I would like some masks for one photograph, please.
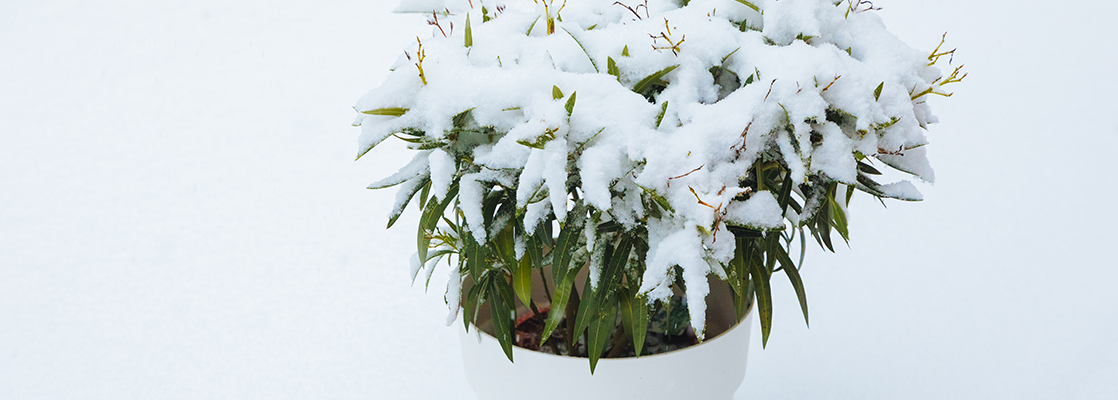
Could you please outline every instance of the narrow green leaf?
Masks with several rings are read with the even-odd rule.
[[[845,213],[838,202],[832,198],[828,200],[831,211],[832,220],[834,228],[838,231],[844,240],[844,241],[849,242],[849,234],[847,221]]]
[[[419,207],[422,209],[426,207],[426,204],[429,197],[430,191],[431,186],[429,180],[425,185],[424,183],[422,190],[420,194]]]
[[[834,248],[830,236],[831,228],[830,223],[832,210],[829,206],[825,206],[819,211],[823,216],[817,220],[817,227],[819,236],[827,249],[834,253]]]
[[[534,138],[517,140],[517,143],[532,148],[540,149],[541,150],[545,148],[547,143],[557,138],[556,134],[557,130],[550,128],[540,135]]]
[[[467,12],[467,16],[465,24],[465,47],[470,48],[473,44],[473,40],[471,24],[470,16]]]
[[[405,195],[407,199],[399,210],[395,210],[390,214],[388,223],[386,229],[390,229],[406,209],[408,204],[410,203],[415,194],[421,191],[428,191],[430,186],[430,178],[424,178],[423,183],[422,183],[414,187],[407,193]],[[427,197],[425,195],[421,197],[420,208],[423,208],[423,198]]]
[[[497,284],[490,291],[489,301],[491,306],[492,319],[496,338],[500,344],[510,362],[514,361],[512,350],[513,342],[515,317],[512,312],[512,308],[504,299],[501,294],[507,290],[507,284],[501,279],[491,280]]]
[[[620,297],[620,306],[625,332],[630,335],[636,356],[638,357],[642,354],[649,320],[649,313],[647,299],[642,295],[631,293],[623,293],[619,295]]]
[[[767,340],[771,331],[772,321],[772,302],[769,271],[758,262],[750,261],[751,266],[750,271],[755,291],[756,303],[758,309],[761,326],[763,349],[767,344]]]
[[[455,198],[458,192],[458,185],[454,184],[448,191],[441,202],[429,201],[421,216],[417,237],[417,248],[418,258],[421,263],[425,263],[428,259],[427,256],[431,239],[429,233],[433,231],[445,210]]]
[[[538,226],[531,237],[527,238],[528,242],[526,247],[527,257],[531,259],[532,269],[544,267],[543,252],[543,248],[547,242],[540,237],[545,235],[543,226]]]
[[[640,81],[634,86],[633,91],[639,94],[645,95],[647,91],[650,91],[654,83],[658,82],[666,75],[679,67],[678,63],[677,65],[670,66],[652,74],[646,77]]]
[[[633,239],[631,234],[624,234],[617,246],[613,250],[611,254],[607,254],[607,264],[600,275],[599,282],[599,296],[600,298],[609,293],[616,291],[621,282],[621,278],[626,268],[633,245]]]
[[[590,279],[587,279],[582,290],[574,327],[575,336],[578,336],[582,334],[596,316],[599,309],[599,298],[593,290]]]
[[[480,294],[482,286],[476,283],[470,289],[463,302],[463,322],[468,333],[469,328],[476,318],[476,311],[479,309],[478,304]]]
[[[578,45],[583,51],[587,56],[596,72],[600,72],[593,58],[580,41],[568,30],[564,27],[561,27]]]
[[[748,1],[744,0],[735,0],[738,2],[754,10],[754,11],[761,12],[759,8],[759,7]]]
[[[740,46],[733,51],[722,58],[722,63],[725,63],[727,59],[728,59],[742,48]]]
[[[605,346],[610,340],[616,326],[617,303],[613,298],[604,299],[600,302],[601,306],[600,310],[588,328],[587,335],[587,343],[591,374],[593,375],[596,365],[604,350]]]
[[[616,77],[620,83],[620,72],[615,60],[611,57],[607,57],[607,72],[608,74]]]
[[[569,98],[565,104],[565,109],[569,118],[573,114],[573,110],[575,106],[577,94],[577,90],[576,92],[572,92],[572,94]]]
[[[753,249],[753,240],[741,237],[736,237],[735,256],[731,263],[734,274],[737,279],[731,282],[731,286],[735,289],[735,309],[737,317],[740,321],[744,317],[748,309],[749,304],[752,299],[752,295],[747,293],[747,289],[750,281],[750,277],[749,261],[752,257]]]
[[[864,173],[872,175],[882,175],[882,173],[878,170],[872,166],[862,161],[858,161],[857,166],[857,170]]]
[[[470,233],[468,231],[463,237],[465,244],[465,254],[468,274],[474,277],[478,277],[482,276],[485,265],[486,252],[484,246],[480,245]]]
[[[562,99],[564,96],[563,92],[556,86],[553,85],[553,92],[552,92],[554,101],[555,100]]]
[[[879,98],[883,89],[884,82],[882,82],[874,91],[875,102],[879,99]]]
[[[606,264],[600,273],[596,288],[592,288],[589,278],[584,288],[578,316],[576,322],[575,331],[580,333],[594,320],[596,310],[606,306],[606,299],[612,299],[608,302],[616,302],[615,298],[632,246],[632,235],[625,234],[615,249],[607,249],[605,256]]]
[[[666,113],[669,103],[670,102],[666,101],[661,105],[661,110],[657,118],[656,124],[656,128],[659,128]]]
[[[521,302],[526,306],[531,304],[532,280],[532,273],[533,271],[532,260],[530,256],[523,257],[514,270],[513,277],[513,288]]]
[[[514,223],[509,223],[501,231],[493,241],[497,250],[497,254],[501,261],[506,265],[510,272],[516,269],[519,262],[515,257],[515,240]]]
[[[526,36],[530,36],[533,30],[535,25],[537,24],[541,17],[537,17],[533,22],[528,29],[526,33]]]
[[[626,57],[630,57],[630,54],[629,49],[627,45],[625,45],[622,51],[622,56]]]
[[[388,108],[382,108],[371,110],[361,111],[361,113],[370,115],[393,116],[401,116],[406,113],[409,109],[397,107],[390,107]]]
[[[541,343],[546,341],[564,316],[566,307],[574,282],[574,278],[581,266],[571,267],[571,262],[584,221],[583,213],[577,207],[574,212],[568,214],[570,217],[566,222],[555,243],[552,267],[555,286],[550,311],[546,320],[544,329],[541,339]]]
[[[783,268],[782,269],[788,277],[795,291],[805,319],[805,324],[810,325],[808,313],[807,301],[802,279],[796,266],[792,261],[784,248],[777,246],[778,258]]]

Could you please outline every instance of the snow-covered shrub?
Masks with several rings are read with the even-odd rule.
[[[807,233],[832,252],[832,230],[847,240],[846,206],[855,188],[878,198],[922,199],[910,182],[876,183],[877,161],[929,183],[935,178],[925,154],[927,124],[935,121],[925,100],[931,94],[947,95],[942,86],[962,80],[958,69],[945,76],[935,65],[946,52],[913,50],[887,31],[869,2],[820,0],[405,0],[397,11],[427,13],[434,37],[418,39],[399,59],[386,82],[359,100],[360,157],[391,135],[408,142],[416,157],[398,172],[369,186],[373,189],[400,186],[389,227],[418,193],[422,211],[413,275],[447,258],[454,266],[447,296],[453,322],[462,308],[468,323],[482,302],[492,307],[498,337],[510,358],[514,299],[529,303],[530,277],[548,265],[554,281],[544,340],[564,317],[577,319],[577,331],[605,332],[606,337],[587,336],[593,366],[618,319],[624,327],[647,320],[648,311],[683,286],[693,328],[701,339],[710,273],[732,285],[740,314],[756,299],[766,342],[771,324],[770,275],[784,270],[808,315],[802,283],[788,250]],[[586,267],[591,275],[577,317],[566,310],[576,273]],[[625,329],[639,355],[644,329]],[[459,293],[466,280],[474,289]]]

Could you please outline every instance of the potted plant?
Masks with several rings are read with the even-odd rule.
[[[953,51],[917,52],[886,31],[871,2],[823,0],[602,0],[405,0],[397,11],[427,13],[434,34],[404,50],[388,79],[358,102],[359,158],[390,136],[405,141],[416,154],[409,164],[369,188],[400,187],[388,224],[390,228],[411,202],[421,210],[412,275],[447,264],[449,323],[458,319],[488,329],[510,362],[521,346],[561,355],[586,357],[590,373],[604,374],[600,361],[652,354],[714,339],[707,308],[730,310],[726,330],[756,308],[765,344],[772,324],[771,277],[782,271],[796,293],[807,322],[807,298],[799,273],[808,236],[829,251],[837,239],[849,240],[846,208],[856,190],[880,199],[922,200],[911,182],[878,183],[883,165],[930,183],[935,178],[925,153],[927,125],[936,121],[926,101],[931,95],[951,96],[943,87],[962,80],[961,69],[939,70]]]

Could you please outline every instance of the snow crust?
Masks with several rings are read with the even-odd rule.
[[[669,297],[673,266],[682,267],[694,327],[702,333],[707,276],[732,260],[734,241],[726,222],[758,229],[783,229],[785,217],[797,220],[806,215],[783,216],[772,192],[749,193],[746,202],[734,199],[747,191],[740,183],[756,160],[778,158],[789,167],[797,184],[816,176],[848,184],[857,183],[856,155],[873,157],[929,183],[935,180],[924,149],[926,124],[936,122],[925,102],[912,97],[943,77],[924,52],[913,49],[892,35],[873,11],[847,13],[847,4],[824,0],[754,1],[760,13],[734,0],[693,0],[683,8],[677,1],[651,0],[634,12],[611,1],[571,1],[560,11],[553,34],[546,31],[547,11],[554,17],[560,2],[547,9],[531,0],[404,0],[396,11],[427,12],[440,22],[430,38],[419,38],[399,59],[386,82],[357,101],[356,110],[407,109],[401,116],[363,115],[357,119],[363,130],[358,145],[363,150],[406,128],[423,132],[423,140],[433,143],[459,140],[455,118],[468,111],[467,127],[490,129],[494,137],[450,149],[422,150],[413,162],[387,180],[414,182],[429,175],[434,196],[443,196],[452,182],[460,182],[459,204],[471,233],[481,243],[491,236],[482,226],[481,201],[487,189],[485,174],[499,174],[516,193],[517,207],[524,210],[524,229],[529,235],[550,212],[562,223],[574,204],[567,185],[577,180],[580,201],[630,229],[644,223],[649,231],[649,249],[641,288],[652,301]],[[922,198],[913,184],[904,181],[879,188],[886,195],[909,200]],[[636,93],[634,88],[646,77],[669,68],[662,90]],[[641,196],[662,196],[674,209],[653,218]],[[466,47],[467,15],[472,46]],[[840,125],[833,115],[848,116]],[[614,63],[618,77],[609,73]]]

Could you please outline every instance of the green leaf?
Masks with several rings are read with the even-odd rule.
[[[552,92],[554,101],[555,100],[562,99],[564,96],[563,92],[556,86],[553,85],[553,92]]]
[[[641,355],[646,336],[649,319],[649,312],[646,298],[639,294],[634,296],[633,293],[619,294],[622,320],[625,331],[631,336],[631,340],[637,357]]]
[[[533,22],[528,29],[526,33],[526,36],[530,36],[536,24],[540,19],[542,17],[537,17]]]
[[[555,243],[552,267],[555,281],[555,290],[553,294],[552,302],[541,339],[541,343],[547,340],[565,314],[565,309],[571,293],[575,276],[582,266],[571,267],[571,262],[575,248],[578,242],[578,237],[582,232],[585,217],[578,207],[569,216]]]
[[[470,48],[473,44],[473,40],[471,24],[470,16],[467,12],[467,18],[465,24],[465,47]]]
[[[754,262],[750,261],[751,266],[750,271],[755,290],[756,302],[759,313],[759,317],[761,325],[763,349],[767,344],[767,340],[771,331],[772,321],[772,302],[769,271],[758,262]]]
[[[430,183],[424,184],[422,190],[420,194],[419,207],[422,209],[426,207],[426,204],[429,197],[430,191]]]
[[[409,109],[397,107],[390,107],[388,108],[382,108],[371,110],[361,111],[361,113],[370,115],[393,116],[401,116],[406,113]]]
[[[428,233],[433,231],[445,210],[455,198],[458,192],[458,185],[454,184],[448,191],[441,202],[429,201],[421,216],[417,237],[417,248],[418,258],[421,263],[425,263],[428,259],[427,255],[429,250],[431,238]]]
[[[517,143],[531,148],[544,149],[547,143],[557,138],[556,133],[557,129],[549,128],[542,134],[534,138],[517,140]]]
[[[630,57],[630,54],[629,49],[627,45],[625,45],[622,51],[622,56],[626,57]]]
[[[589,278],[585,285],[575,326],[575,332],[581,333],[593,320],[597,309],[605,306],[606,299],[614,299],[625,267],[627,263],[632,246],[632,235],[625,234],[615,249],[607,249],[605,256],[606,264],[599,275],[596,290],[591,286]],[[612,302],[617,300],[608,300]]]
[[[540,237],[545,235],[543,226],[538,226],[531,236],[528,238],[528,242],[526,248],[527,255],[531,260],[533,268],[542,268],[544,264],[543,255],[543,248],[547,242]]]
[[[515,317],[510,306],[502,294],[506,294],[511,290],[503,279],[494,279],[495,287],[490,290],[489,301],[491,305],[492,320],[494,326],[495,336],[511,363],[513,360],[513,355],[512,351],[514,331]]]
[[[564,27],[561,27],[578,45],[583,51],[587,56],[596,72],[600,72],[593,58],[580,41],[568,30]]]
[[[835,201],[831,199],[830,203],[833,226],[839,233],[844,240],[845,241],[849,242],[849,234],[846,216],[840,205]]]
[[[882,82],[874,91],[875,102],[879,99],[879,98],[883,89],[884,82]]]
[[[651,91],[652,86],[661,80],[664,76],[678,68],[679,64],[670,66],[652,74],[646,77],[640,81],[634,86],[633,91],[639,94],[646,95],[646,92]]]
[[[759,238],[763,236],[761,231],[739,226],[733,225],[727,225],[728,230],[736,236],[734,237],[743,238]]]
[[[596,365],[604,350],[605,346],[610,340],[616,325],[617,303],[612,298],[600,300],[601,307],[594,320],[590,323],[587,333],[587,343],[591,374],[595,371]]]
[[[734,54],[742,48],[740,46],[733,51],[722,58],[722,63],[725,63],[727,59],[728,59]]]
[[[782,217],[786,216],[790,200],[791,200],[791,195],[793,183],[792,178],[790,173],[787,173],[785,179],[781,186],[781,190],[779,196],[779,204],[782,210]]]
[[[736,314],[739,320],[745,317],[752,296],[747,291],[750,280],[750,272],[749,265],[754,249],[752,240],[744,237],[736,237],[735,256],[731,263],[734,274],[737,279],[731,282],[731,286],[735,291],[735,308]]]
[[[514,270],[513,275],[513,287],[518,297],[525,306],[531,304],[532,280],[533,265],[531,256],[527,256],[523,257]]]
[[[858,160],[857,166],[857,170],[864,173],[874,175],[882,175],[882,173],[878,170],[872,166],[868,164]]]
[[[647,188],[641,187],[644,191],[654,202],[662,208],[670,212],[674,213],[674,207],[673,209],[667,199],[655,192]]]
[[[599,291],[598,296],[603,299],[608,293],[616,292],[621,282],[621,278],[626,268],[633,245],[633,239],[631,234],[624,234],[618,244],[608,256],[606,265],[600,276]]]
[[[666,101],[661,105],[661,110],[657,118],[656,124],[656,128],[659,128],[666,113],[669,103],[670,102]]]
[[[486,252],[484,246],[480,245],[470,233],[468,231],[463,237],[465,244],[465,255],[468,273],[474,277],[478,277],[482,276],[485,265]]]
[[[406,209],[408,204],[410,203],[415,194],[421,191],[429,191],[430,185],[430,181],[429,177],[424,177],[422,183],[414,187],[407,193],[405,195],[407,199],[403,204],[405,205],[398,210],[395,210],[390,214],[388,223],[386,229],[390,229]],[[422,195],[421,200],[420,207],[423,208],[423,199],[427,195]]]
[[[584,284],[574,326],[575,335],[578,336],[582,334],[596,316],[599,309],[598,297],[594,291],[590,279],[587,279]]]
[[[735,0],[738,2],[754,10],[754,11],[761,12],[759,8],[759,7],[748,1],[744,0]]]
[[[782,266],[782,269],[788,277],[795,291],[805,319],[805,324],[810,325],[808,314],[808,309],[807,304],[806,293],[803,286],[803,282],[798,270],[783,247],[777,246],[775,250],[778,252],[777,257]]]
[[[519,262],[515,257],[515,240],[514,223],[508,223],[494,239],[493,242],[497,250],[497,254],[510,272],[515,270]]]
[[[572,92],[572,94],[565,104],[565,109],[569,118],[573,114],[573,110],[576,102],[577,93],[577,92]]]
[[[611,57],[607,57],[607,72],[608,74],[616,77],[620,83],[620,72],[615,60]]]
[[[832,218],[831,214],[832,212],[832,208],[828,206],[824,206],[820,211],[821,217],[817,219],[817,227],[819,236],[827,249],[834,253],[833,245],[830,236],[831,229],[830,222]]]
[[[476,321],[477,312],[479,308],[479,304],[484,286],[477,282],[475,282],[464,299],[463,306],[463,322],[468,333],[469,329],[469,326]]]

